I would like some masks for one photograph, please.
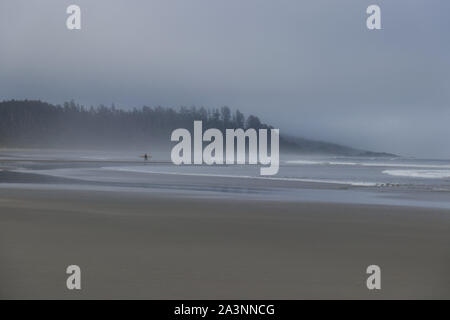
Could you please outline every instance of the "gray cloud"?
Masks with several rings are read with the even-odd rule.
[[[289,0],[220,0],[86,1],[41,1],[3,0],[0,5],[0,99],[33,98],[59,103],[72,98],[87,105],[113,102],[120,106],[163,105],[168,106],[191,105],[218,106],[224,105],[254,113],[290,133],[347,144],[357,147],[420,156],[450,157],[450,89],[450,44],[448,40],[450,3],[444,0],[361,1]],[[68,31],[65,26],[65,8],[74,2],[82,7],[82,31]],[[365,8],[374,3],[381,5],[383,31],[368,31],[365,27]]]

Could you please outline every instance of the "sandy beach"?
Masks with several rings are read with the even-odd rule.
[[[447,210],[406,207],[218,199],[193,199],[146,192],[92,191],[25,188],[8,188],[3,186],[0,191],[0,299],[32,298],[78,299],[82,298],[193,299],[276,299],[355,298],[359,299],[402,298],[450,298],[450,216]],[[80,265],[82,272],[82,291],[70,291],[66,289],[66,267],[72,264]],[[366,266],[378,264],[382,270],[382,290],[370,292],[366,287]]]

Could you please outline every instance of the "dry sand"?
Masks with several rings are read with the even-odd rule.
[[[82,191],[17,190],[1,188],[0,196],[0,298],[133,298],[156,299],[269,299],[360,298],[450,298],[450,215],[448,210],[439,210],[380,206],[238,201],[226,200],[173,198],[149,193]],[[66,287],[66,267],[73,263],[82,268],[82,291],[68,291]],[[382,291],[369,291],[366,287],[366,266],[378,264],[382,270]]]

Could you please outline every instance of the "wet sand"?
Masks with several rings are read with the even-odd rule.
[[[90,298],[187,299],[231,299],[398,298],[450,298],[450,215],[448,210],[381,206],[214,199],[191,199],[162,193],[138,192],[25,189],[11,189],[2,186],[0,193],[0,298],[58,298],[67,299]],[[73,263],[82,268],[82,291],[68,291],[66,287],[66,267]],[[382,272],[382,291],[369,291],[366,287],[366,267],[372,264],[380,265]]]

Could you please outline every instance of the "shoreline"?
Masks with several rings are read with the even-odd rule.
[[[61,189],[78,191],[82,190],[139,193],[156,193],[162,195],[166,193],[174,197],[191,197],[199,199],[215,198],[220,199],[228,199],[232,198],[245,200],[262,201],[266,200],[293,203],[324,203],[382,205],[450,210],[449,190],[417,189],[410,186],[356,186],[339,183],[333,183],[304,181],[300,179],[268,179],[257,177],[236,176],[182,173],[172,173],[147,171],[144,173],[125,170],[116,170],[104,169],[100,163],[98,167],[75,167],[71,161],[62,167],[54,166],[41,168],[28,165],[28,169],[6,169],[0,170],[0,189],[38,189],[56,190]]]
[[[14,162],[29,171],[15,172],[4,165],[0,175],[0,298],[7,299],[240,299],[450,299],[450,232],[450,209],[426,207],[438,203],[447,193],[415,191],[398,188],[373,188],[324,183],[202,176],[101,170],[105,161],[87,162],[53,160],[49,162]],[[82,272],[82,290],[75,292],[66,290],[66,268],[70,265],[80,265]],[[369,291],[366,287],[366,267],[376,264],[382,268],[382,291]],[[417,194],[424,201],[420,207]]]

